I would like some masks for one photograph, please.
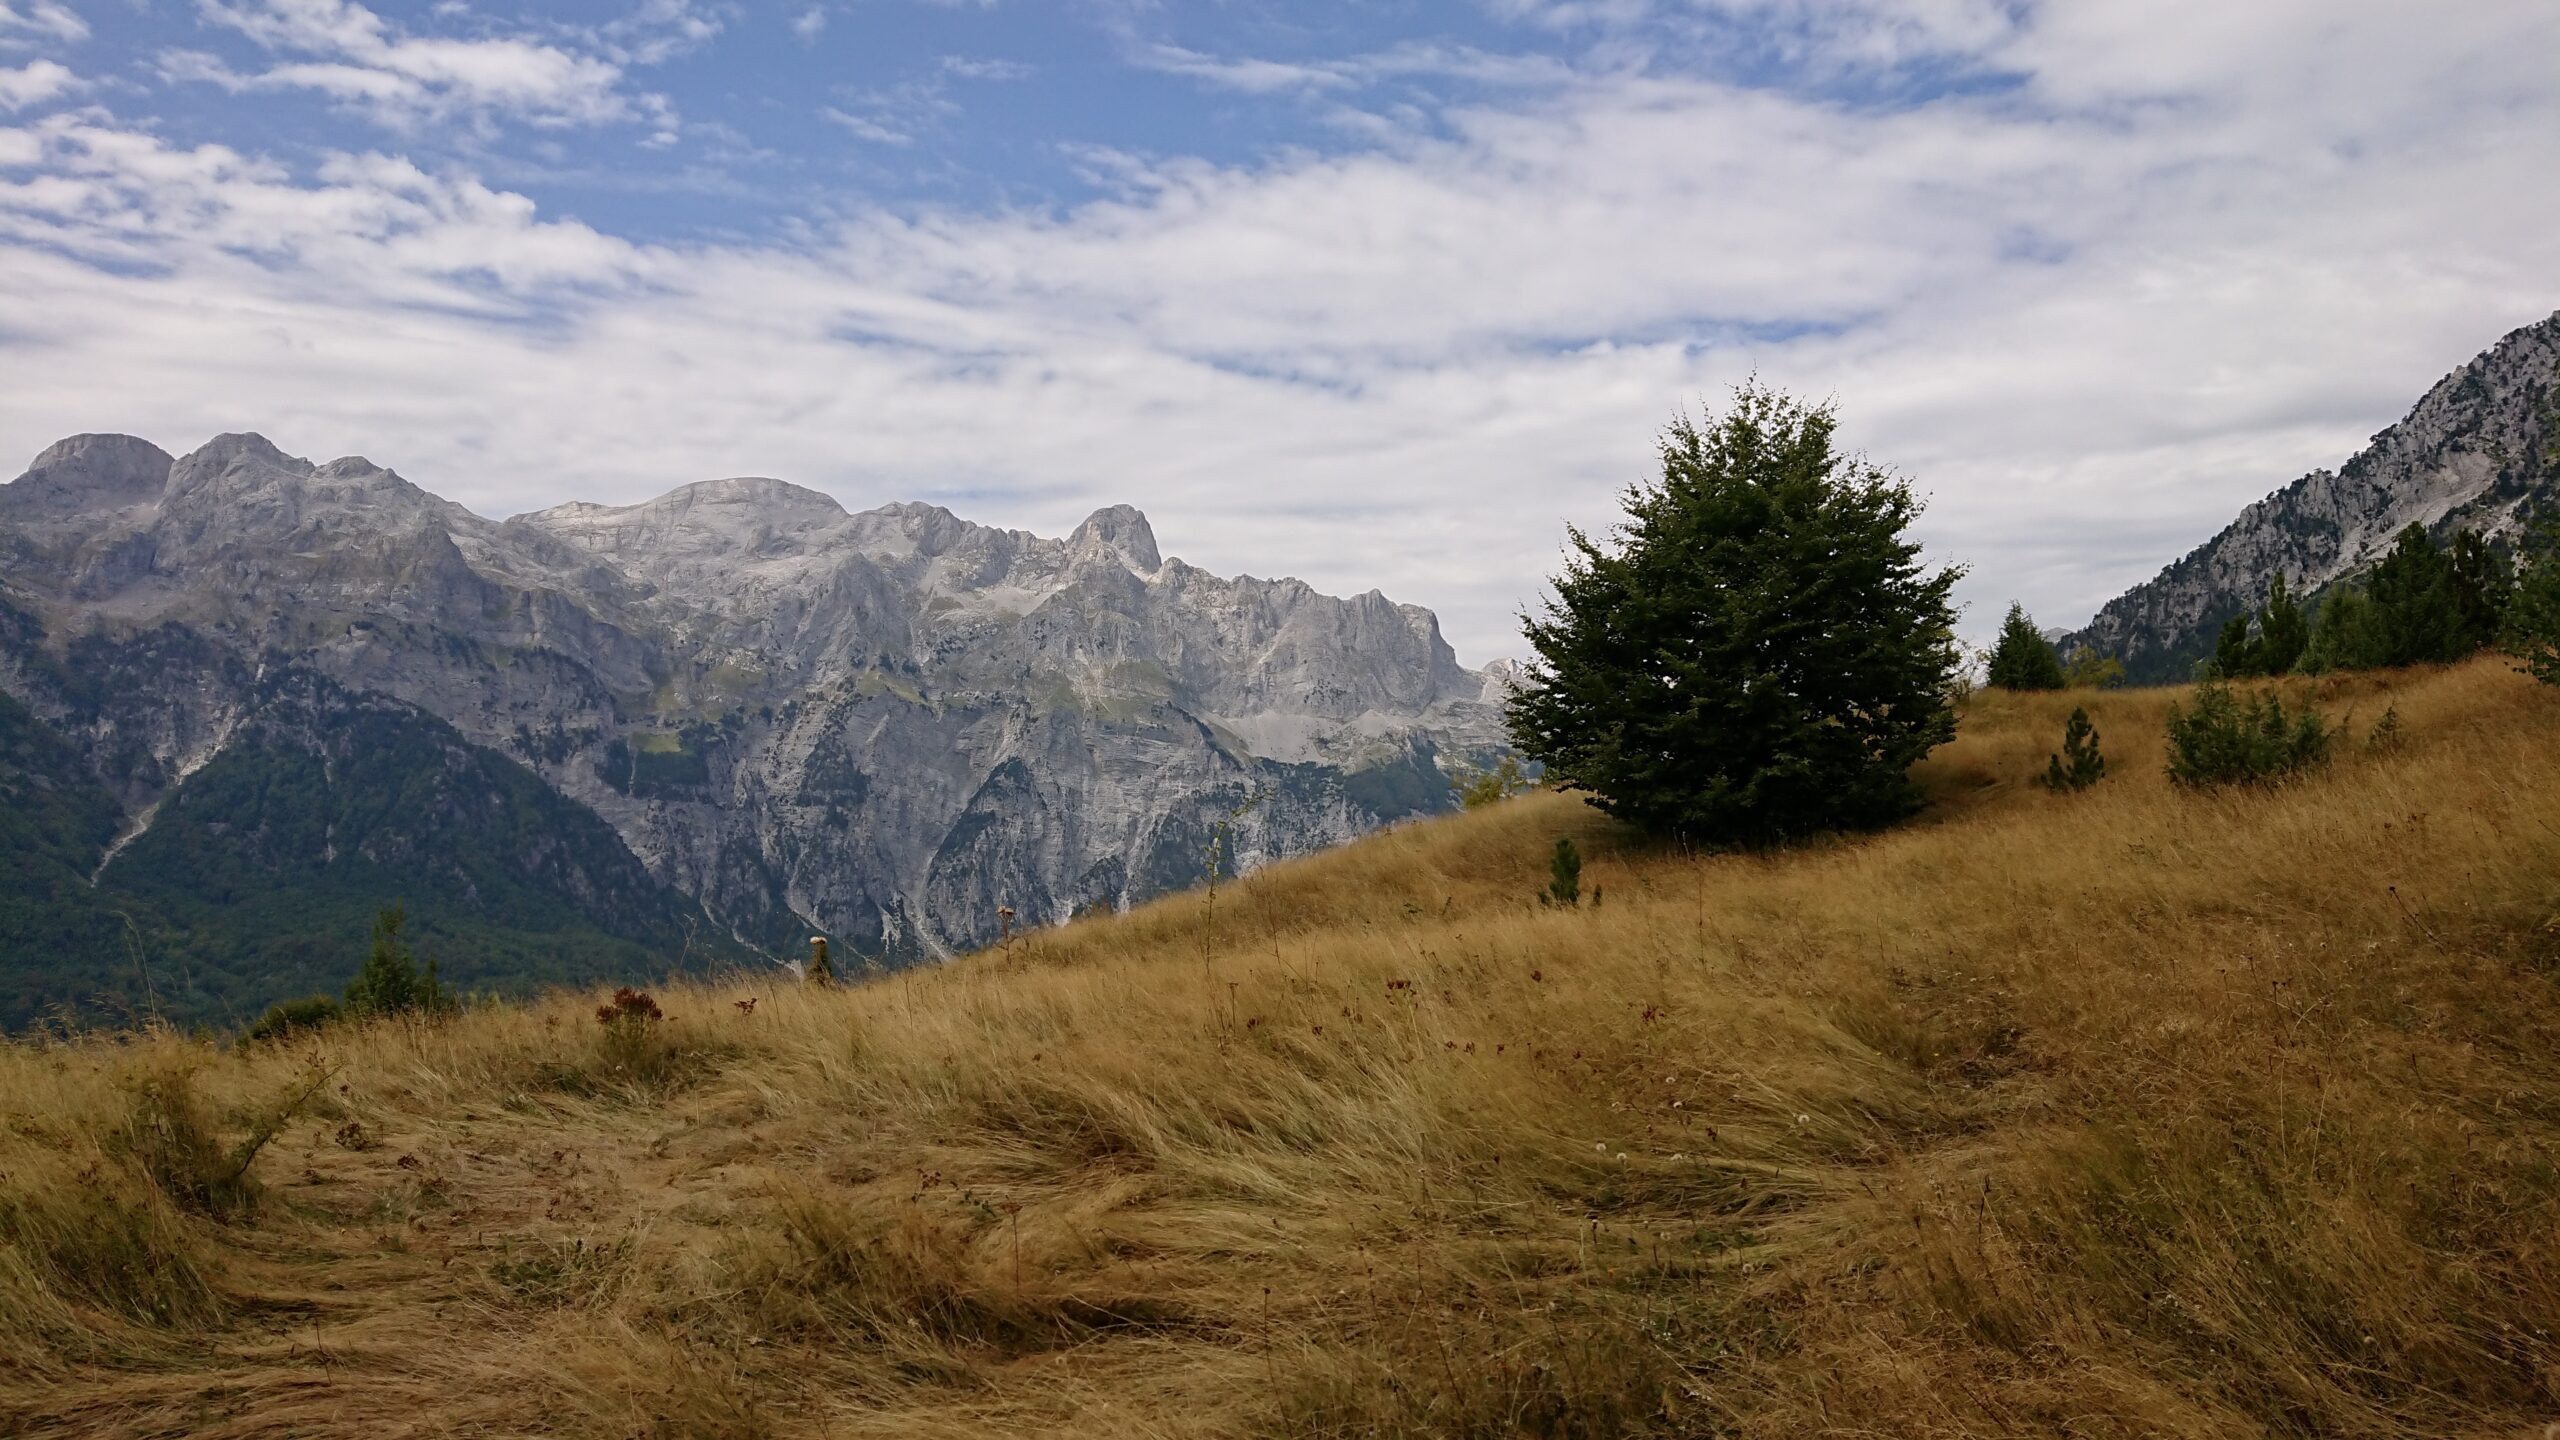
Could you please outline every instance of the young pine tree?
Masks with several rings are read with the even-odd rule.
[[[2191,788],[2274,781],[2327,760],[2333,735],[2322,715],[2306,706],[2289,714],[2276,694],[2266,692],[2245,701],[2219,678],[2198,684],[2189,705],[2172,704],[2167,712],[2168,776],[2175,785]]]
[[[2464,657],[2498,642],[2507,606],[2511,603],[2515,577],[2511,564],[2474,531],[2458,533],[2447,550],[2448,602],[2454,616],[2454,658]]]
[[[2399,533],[2390,551],[2376,564],[2367,589],[2374,606],[2373,665],[2388,667],[2450,661],[2468,653],[2464,640],[2464,621],[2456,605],[2457,576],[2448,556],[2432,540],[2421,525],[2412,523]]]
[[[2310,627],[2280,570],[2273,578],[2266,604],[2253,616],[2246,611],[2227,620],[2217,636],[2216,650],[2207,668],[2210,674],[2223,680],[2289,674],[2299,665],[2310,640]]]
[[[2546,523],[2526,547],[2521,577],[2510,596],[2503,618],[2505,647],[2518,660],[2518,667],[2546,684],[2560,685],[2560,518]]]
[[[2304,613],[2290,592],[2284,575],[2280,570],[2273,578],[2268,599],[2260,614],[2255,652],[2259,673],[2269,675],[2289,675],[2297,668],[2308,645],[2310,628]]]
[[[2105,761],[2099,750],[2098,733],[2084,708],[2076,706],[2066,724],[2062,752],[2051,757],[2043,782],[2048,789],[2058,792],[2086,790],[2105,774]]]
[[[2517,601],[2516,577],[2509,563],[2473,532],[2458,533],[2449,547],[2438,547],[2421,525],[2413,523],[2401,530],[2362,588],[2338,587],[2323,599],[2299,668],[2309,673],[2454,662],[2513,635],[2507,612]]]
[[[2207,674],[2220,679],[2246,678],[2261,673],[2257,644],[2251,634],[2251,617],[2245,611],[2227,619],[2218,633],[2214,653],[2207,665]]]
[[[1590,792],[1601,810],[1645,829],[1707,843],[1764,843],[1813,832],[1890,823],[1918,807],[1909,767],[1954,732],[1948,694],[1959,663],[1948,596],[1959,570],[1924,571],[1908,529],[1921,508],[1908,483],[1834,448],[1835,416],[1755,385],[1740,389],[1730,410],[1701,427],[1681,420],[1663,438],[1660,481],[1631,487],[1623,499],[1630,518],[1611,545],[1574,530],[1552,602],[1522,620],[1536,655],[1506,710],[1515,745],[1564,787]]]
[[[2380,664],[2381,643],[2377,631],[2374,603],[2362,589],[2339,585],[2320,600],[2310,639],[2299,668],[2310,674],[2369,668]]]
[[[2056,690],[2064,687],[2066,676],[2054,647],[2039,633],[2020,603],[2012,602],[1987,664],[1987,683],[1994,687],[2016,691]]]
[[[346,1012],[358,1016],[384,1016],[445,1009],[448,1002],[439,981],[435,962],[431,959],[421,973],[401,933],[405,923],[405,905],[397,905],[377,912],[370,953],[361,971],[345,992]]]
[[[1540,898],[1542,903],[1568,907],[1579,905],[1581,860],[1574,842],[1569,838],[1559,838],[1550,859],[1550,884]]]

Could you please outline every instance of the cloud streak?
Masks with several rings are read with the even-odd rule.
[[[300,56],[245,74],[202,51],[174,50],[163,56],[162,72],[170,78],[211,83],[236,93],[257,89],[314,91],[396,130],[440,120],[510,116],[545,125],[597,125],[639,118],[666,121],[669,107],[661,97],[629,93],[621,63],[598,55],[521,36],[462,38],[412,36],[352,0],[202,0],[200,10],[207,23],[237,33],[273,55]],[[689,33],[707,39],[709,23],[680,6],[652,5],[659,25],[676,25],[675,37],[652,33],[645,14],[599,35],[633,61],[664,56]],[[638,49],[624,48],[623,38],[636,38]]]
[[[89,38],[91,28],[78,14],[56,0],[33,0],[23,5],[14,0],[0,0],[0,48],[18,47],[34,42],[75,43]]]

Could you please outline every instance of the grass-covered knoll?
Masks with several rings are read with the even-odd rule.
[[[2280,785],[2173,790],[2159,748],[2170,691],[1979,696],[1922,775],[1932,807],[1898,832],[1764,856],[1687,857],[1632,847],[1578,800],[1546,793],[1501,803],[936,969],[826,993],[759,984],[658,993],[666,1018],[592,994],[428,1024],[387,1023],[242,1056],[163,1037],[0,1051],[0,1434],[641,1435],[2514,1435],[2560,1413],[2560,703],[2484,661],[2446,672],[2291,683],[2345,725],[2329,764]],[[2068,796],[2036,785],[2076,704],[2105,736],[2105,779]],[[1538,906],[1560,837],[1576,841],[1581,904]],[[2388,705],[2397,743],[2362,743]]]

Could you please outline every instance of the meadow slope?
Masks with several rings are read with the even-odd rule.
[[[601,1025],[592,994],[424,1024],[382,1024],[245,1056],[165,1034],[0,1047],[0,1433],[22,1436],[988,1436],[992,1435],[2527,1436],[2560,1412],[2560,700],[2487,659],[2455,670],[2290,683],[2352,728],[2325,774],[2271,791],[2187,796],[2161,779],[2162,691],[1976,699],[1924,773],[1933,808],[1899,832],[1761,856],[1689,857],[1632,843],[1572,796],[1532,795],[932,969],[820,993],[764,980],[661,990],[663,1024]],[[2112,773],[2076,798],[2032,787],[2076,698],[2093,708]],[[1534,905],[1557,836],[1587,854],[1580,909]],[[2402,721],[2398,746],[2361,743],[2387,705]]]

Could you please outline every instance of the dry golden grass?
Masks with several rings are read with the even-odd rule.
[[[2560,1407],[2560,699],[2486,661],[2448,672],[2329,681],[2319,699],[2361,734],[2390,703],[2406,740],[2284,789],[2194,797],[2160,779],[2161,691],[2091,698],[2113,773],[2076,798],[2031,788],[2075,697],[1982,697],[1926,772],[1934,809],[1904,831],[1765,857],[1689,858],[1633,845],[1573,798],[1539,794],[1359,845],[945,967],[824,994],[766,982],[661,991],[670,1020],[618,1035],[578,996],[431,1025],[380,1025],[245,1057],[164,1035],[0,1048],[0,1432],[11,1435],[1220,1436],[1259,1434],[1910,1436],[2537,1435]],[[1582,909],[1533,905],[1558,835],[1586,852]],[[323,1084],[236,1178],[238,1144],[319,1075]]]

